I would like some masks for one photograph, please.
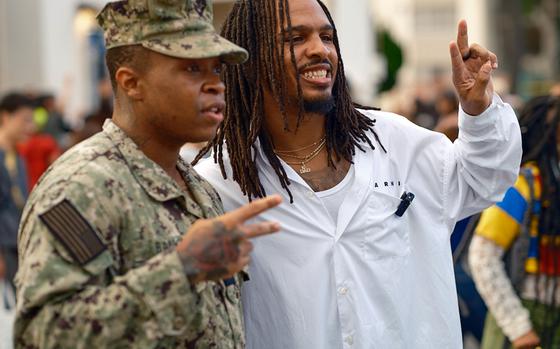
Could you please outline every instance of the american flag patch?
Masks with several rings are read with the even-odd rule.
[[[60,241],[72,256],[80,265],[84,265],[102,253],[106,248],[90,224],[78,211],[70,201],[64,200],[52,208],[44,214],[40,215],[40,219],[48,228],[51,233]]]

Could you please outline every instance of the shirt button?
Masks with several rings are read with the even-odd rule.
[[[313,198],[315,194],[314,193],[313,191],[308,191],[307,193],[307,197],[309,198]]]
[[[345,338],[345,342],[350,345],[354,344],[353,343],[353,336],[348,336]]]
[[[339,294],[342,295],[346,295],[348,291],[348,288],[344,287],[341,287],[339,290]]]

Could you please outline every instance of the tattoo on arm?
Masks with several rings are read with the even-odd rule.
[[[221,222],[215,221],[207,227],[211,230],[205,233],[199,233],[193,238],[185,251],[179,253],[185,271],[190,282],[196,282],[204,280],[216,280],[227,276],[229,272],[228,265],[238,260],[240,256],[240,251],[239,242],[242,235],[240,231],[236,229],[229,229]]]

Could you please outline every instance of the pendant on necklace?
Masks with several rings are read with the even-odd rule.
[[[302,163],[301,166],[300,171],[299,169],[300,174],[305,174],[311,172],[311,169],[308,167],[307,167],[305,163]]]

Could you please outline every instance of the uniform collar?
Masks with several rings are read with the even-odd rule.
[[[123,156],[132,174],[147,194],[155,200],[161,202],[165,202],[171,200],[178,200],[185,209],[190,213],[200,218],[204,218],[205,214],[198,203],[193,201],[159,165],[150,159],[141,151],[136,143],[121,129],[112,120],[107,119],[103,126],[103,131],[112,141]],[[197,192],[201,186],[192,185],[199,180],[193,173],[194,169],[189,165],[185,163],[182,159],[178,159],[177,168],[183,177],[194,197],[198,202],[202,194]]]

